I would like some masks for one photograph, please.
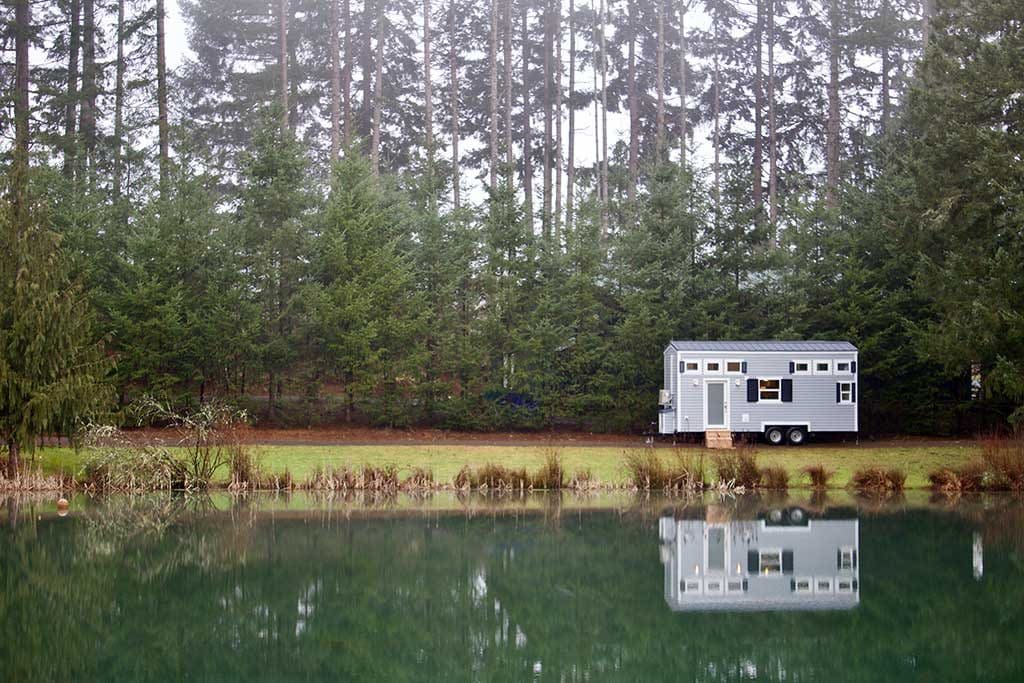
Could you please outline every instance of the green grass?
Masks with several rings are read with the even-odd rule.
[[[414,467],[430,468],[439,483],[449,483],[463,465],[478,467],[488,463],[501,464],[510,469],[524,468],[532,474],[544,464],[545,448],[516,446],[432,445],[398,445],[382,444],[369,446],[323,446],[307,445],[255,447],[266,470],[279,473],[288,468],[296,479],[306,478],[319,466],[327,467],[395,464],[404,478]],[[856,470],[867,466],[898,467],[907,474],[906,488],[927,488],[927,473],[944,466],[955,466],[967,461],[980,451],[975,446],[950,446],[881,448],[801,447],[795,448],[762,446],[757,449],[757,462],[760,467],[781,466],[790,471],[790,487],[807,487],[806,477],[799,472],[805,466],[819,464],[836,471],[830,485],[835,488],[845,487]],[[596,480],[606,483],[625,482],[624,449],[620,447],[566,447],[559,450],[568,477],[578,470],[589,469]],[[77,475],[86,455],[67,448],[48,448],[35,452],[35,462],[47,473],[63,472]],[[659,449],[658,453],[665,459],[673,457],[670,449]]]

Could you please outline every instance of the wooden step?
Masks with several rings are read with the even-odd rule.
[[[733,449],[734,445],[731,431],[727,430],[707,430],[705,433],[705,444],[708,449]]]

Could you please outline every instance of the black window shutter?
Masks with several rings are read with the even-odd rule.
[[[851,365],[851,373],[856,373],[857,371],[857,362],[852,360]]]
[[[681,373],[685,373],[685,361],[679,361],[679,372]]]
[[[795,579],[791,579],[790,584],[790,588],[791,592],[795,592],[796,588],[796,583]]]
[[[836,403],[840,403],[841,399],[841,385],[840,383],[836,383]]]
[[[781,398],[782,402],[792,402],[793,398],[793,379],[781,379]]]
[[[742,374],[746,374],[748,370],[747,371],[748,366],[746,361],[742,361],[741,364],[741,370]]]
[[[855,570],[857,567],[857,551],[853,549],[852,556],[852,566]]]
[[[842,553],[841,549],[837,549],[837,561],[836,568],[839,569],[841,568],[841,561]]]
[[[782,555],[782,570],[783,574],[792,574],[794,570],[794,552],[791,550],[783,550]]]
[[[747,564],[748,572],[755,575],[759,572],[759,554],[757,550],[748,550],[747,557],[748,561]]]
[[[795,370],[795,364],[792,360],[789,363],[789,372],[790,374],[794,374]]]
[[[856,403],[856,383],[852,383],[854,384],[851,384],[851,396],[852,402]]]
[[[747,378],[747,402],[758,402],[759,397],[758,390],[758,380],[755,378]]]

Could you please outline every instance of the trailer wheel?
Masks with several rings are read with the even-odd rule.
[[[781,445],[785,439],[785,435],[782,429],[778,427],[772,427],[765,431],[765,436],[768,442],[772,445]]]
[[[806,435],[802,427],[791,427],[788,431],[786,436],[791,445],[800,445],[804,442]]]

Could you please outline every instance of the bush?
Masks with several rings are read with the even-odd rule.
[[[624,464],[630,480],[634,487],[644,490],[666,488],[669,479],[664,465],[654,449],[634,449],[624,452]]]
[[[856,470],[851,479],[851,483],[856,490],[863,491],[881,492],[890,491],[898,492],[904,489],[906,478],[906,474],[901,470],[897,468],[884,469],[880,467],[869,467]]]
[[[703,452],[695,455],[682,449],[675,451],[670,463],[666,463],[655,450],[647,448],[627,451],[624,456],[625,465],[630,481],[635,488],[646,490],[694,491],[703,489],[705,483],[704,479]]]
[[[754,488],[761,482],[761,473],[756,463],[756,452],[751,449],[742,447],[730,452],[724,452],[713,456],[713,461],[720,485],[725,484],[730,484],[735,487]]]
[[[826,469],[822,464],[803,467],[801,472],[807,476],[813,489],[823,489],[828,488],[830,482],[835,473],[834,471]]]
[[[985,488],[986,472],[986,465],[983,461],[975,459],[958,467],[948,468],[941,468],[928,474],[928,478],[933,489],[949,493],[972,492],[980,491]]]
[[[463,490],[470,489],[473,485],[473,475],[471,469],[465,464],[457,473],[453,480],[453,484],[456,489]]]
[[[763,469],[761,473],[761,480],[760,484],[763,488],[783,491],[788,489],[790,475],[785,468],[777,466],[771,466]]]
[[[531,485],[531,479],[525,469],[513,470],[497,464],[488,463],[472,475],[472,484],[473,488],[506,489],[525,489]]]
[[[422,490],[434,488],[434,476],[430,469],[415,467],[407,478],[403,481],[401,486],[405,489]]]
[[[1024,491],[1024,433],[1020,433],[1010,437],[997,437],[985,439],[982,443],[982,459],[990,476],[989,488],[1017,491]]]
[[[568,484],[569,488],[577,490],[587,490],[598,487],[598,483],[594,478],[591,470],[587,469],[583,469],[574,473]]]

